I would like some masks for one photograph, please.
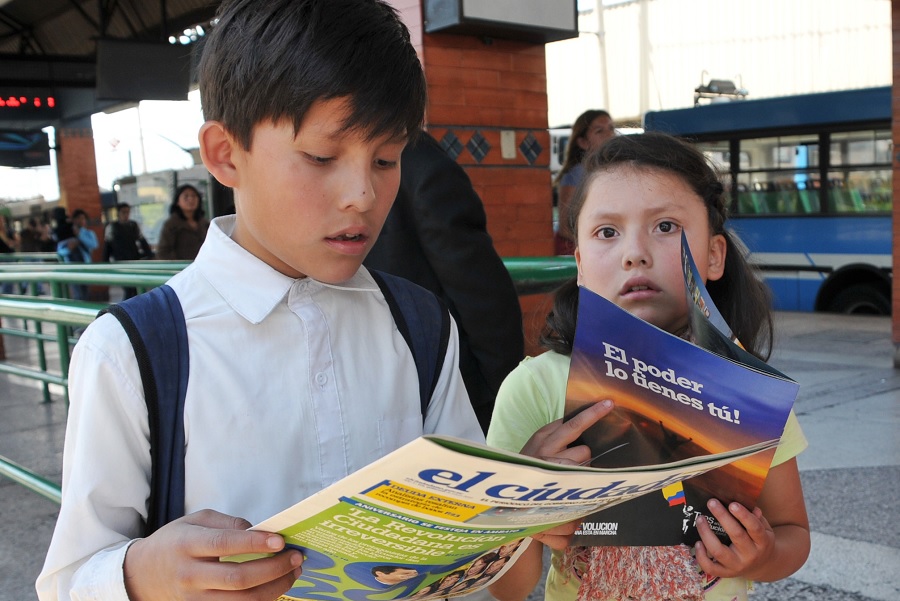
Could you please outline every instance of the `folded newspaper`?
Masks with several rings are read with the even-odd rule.
[[[353,474],[259,524],[253,528],[282,534],[289,546],[300,550],[305,556],[302,575],[281,599],[360,600],[445,598],[470,593],[489,584],[509,567],[528,544],[526,537],[645,493],[650,492],[770,448],[774,441],[666,464],[627,468],[607,469],[555,464],[448,437],[422,436]],[[228,559],[241,561],[253,558],[245,556]]]

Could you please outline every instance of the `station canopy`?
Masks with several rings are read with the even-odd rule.
[[[0,131],[33,131],[49,125],[87,126],[91,114],[132,105],[137,101],[153,99],[168,100],[184,99],[194,78],[199,43],[192,43],[184,32],[208,29],[219,0],[0,0]]]

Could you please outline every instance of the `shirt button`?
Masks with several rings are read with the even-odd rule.
[[[327,380],[327,376],[324,372],[320,372],[315,375],[315,381],[318,385],[323,386],[326,384]]]

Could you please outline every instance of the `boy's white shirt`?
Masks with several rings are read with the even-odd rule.
[[[416,369],[408,347],[396,328],[385,300],[365,268],[337,287],[308,279],[296,280],[279,273],[230,240],[234,217],[214,219],[196,261],[169,282],[183,304],[188,327],[191,369],[185,406],[186,462],[186,514],[207,507],[257,523],[423,434]],[[128,338],[113,316],[102,316],[87,329],[73,351],[70,373],[71,400],[63,464],[63,498],[59,518],[37,587],[40,599],[127,599],[121,570],[128,543],[139,535],[149,489],[150,464],[147,414],[138,370]],[[446,434],[483,442],[483,437],[459,375],[457,330],[454,322],[443,369],[425,419],[424,432]]]

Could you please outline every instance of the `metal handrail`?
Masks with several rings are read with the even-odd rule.
[[[11,317],[56,324],[63,376],[45,373],[46,365],[41,365],[42,370],[0,364],[0,371],[37,379],[46,382],[63,385],[67,401],[69,345],[68,328],[88,326],[105,304],[64,299],[62,284],[80,284],[110,286],[125,286],[148,289],[161,285],[188,264],[187,262],[142,261],[90,264],[29,264],[18,262],[0,265],[0,282],[50,283],[53,298],[12,295],[0,295],[0,316]],[[548,292],[576,275],[574,256],[553,257],[512,257],[502,259],[520,295]],[[61,503],[61,489],[58,485],[5,457],[0,456],[0,475],[6,476],[56,503]],[[36,333],[27,336],[44,340],[53,338],[41,333],[39,324]],[[0,328],[0,334],[9,333]]]

